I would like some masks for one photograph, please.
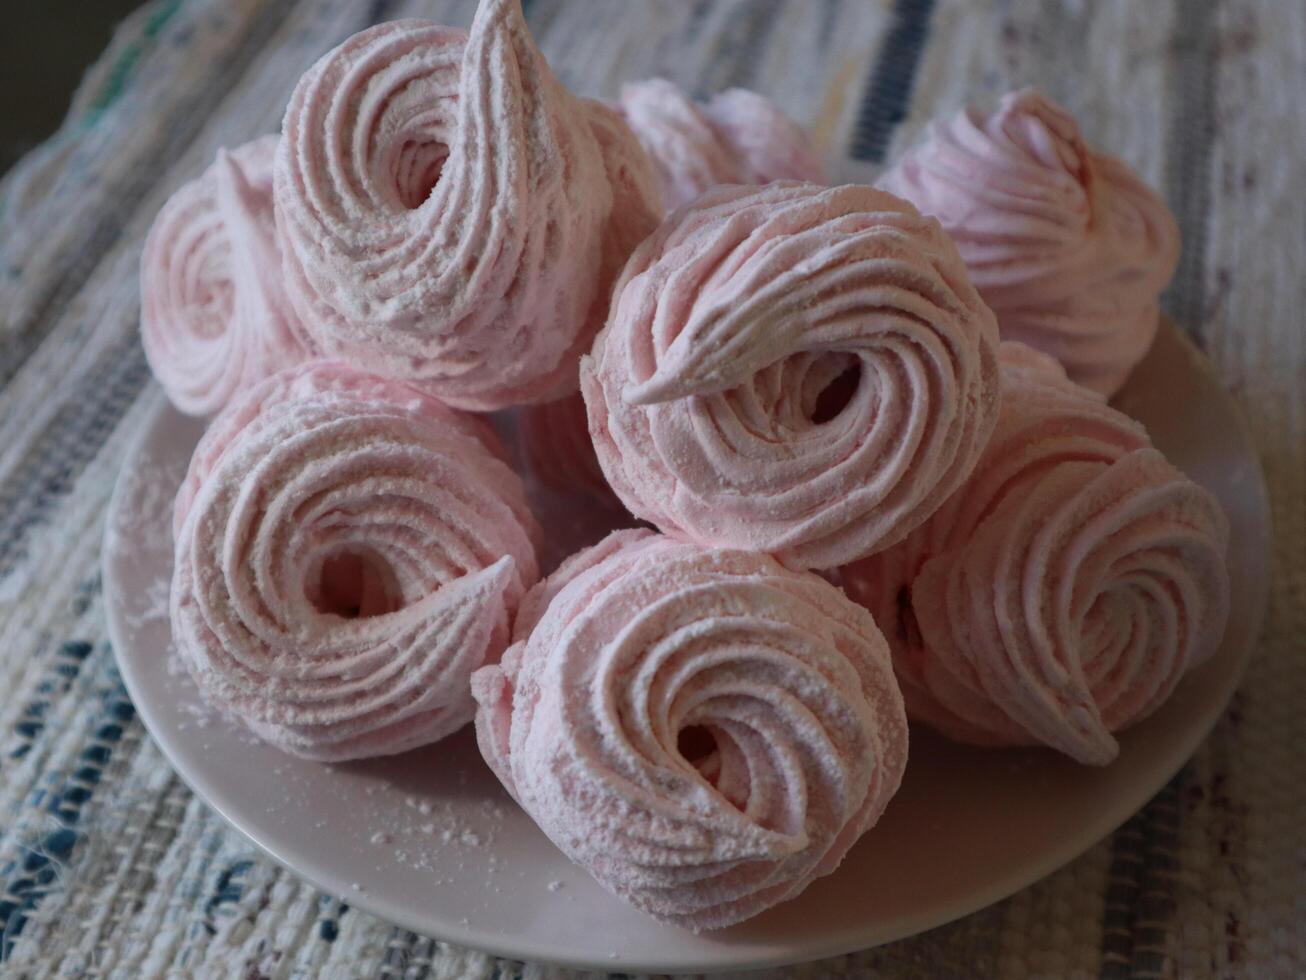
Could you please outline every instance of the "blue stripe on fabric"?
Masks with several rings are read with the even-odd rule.
[[[2,759],[20,759],[27,755],[45,727],[45,716],[50,706],[52,699],[66,692],[80,671],[81,665],[93,649],[87,641],[75,640],[63,643],[59,648],[44,677],[36,684],[34,697],[25,705],[19,720],[13,727],[13,739],[3,752]]]
[[[71,490],[78,477],[98,452],[143,389],[150,375],[138,337],[132,335],[103,354],[86,378],[84,395],[64,403],[39,437],[35,447],[0,487],[0,577],[11,571],[25,554],[29,530],[45,522],[59,501]]]
[[[1116,980],[1153,975],[1150,971],[1158,957],[1163,960],[1169,921],[1173,919],[1177,906],[1173,871],[1176,866],[1181,822],[1181,800],[1192,775],[1187,767],[1117,832],[1112,843],[1112,858],[1104,900],[1102,952],[1099,975],[1104,980]]]
[[[1202,342],[1207,295],[1206,282],[1207,239],[1213,161],[1211,151],[1215,140],[1218,31],[1215,24],[1218,4],[1204,0],[1179,0],[1176,9],[1176,30],[1172,40],[1172,72],[1170,80],[1171,117],[1166,139],[1165,191],[1180,228],[1183,247],[1174,279],[1162,301],[1166,309],[1200,346]]]
[[[254,866],[254,861],[246,859],[242,859],[234,862],[222,870],[216,878],[213,891],[205,904],[203,927],[211,936],[217,933],[219,919],[228,912],[229,908],[239,903],[244,893],[243,879]]]
[[[388,19],[390,11],[394,4],[394,0],[371,0],[365,19],[368,24],[376,24]]]
[[[719,88],[753,87],[756,83],[758,65],[762,59],[762,53],[779,18],[781,4],[779,0],[754,0],[754,2],[741,8],[739,16],[729,32],[722,37],[718,55],[730,67],[725,75],[715,80]],[[714,93],[702,93],[709,98]]]
[[[110,666],[107,671],[110,683],[99,691],[100,710],[90,727],[90,742],[79,755],[82,763],[43,804],[57,823],[22,849],[20,857],[0,870],[0,964],[8,960],[27,923],[56,882],[61,865],[67,861],[81,836],[76,829],[85,808],[100,783],[102,774],[123,734],[123,726],[135,719],[135,712],[116,669]],[[73,677],[96,648],[83,641],[69,641],[60,648],[61,667],[71,667]],[[107,647],[100,647],[101,654],[107,653]]]
[[[934,6],[933,0],[895,0],[890,26],[885,35],[862,98],[849,150],[854,159],[875,163],[883,163],[894,130],[906,116],[914,88],[916,75],[928,37]]]
[[[316,925],[319,938],[328,944],[333,943],[339,936],[339,922],[349,910],[349,905],[329,895],[318,894],[318,906],[321,911],[321,917]]]

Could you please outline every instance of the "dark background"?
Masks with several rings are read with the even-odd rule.
[[[86,68],[93,63],[108,44],[114,26],[135,8],[141,0],[5,0],[0,9],[5,24],[0,33],[0,174],[7,170],[24,153],[49,136],[62,121],[70,99]]]

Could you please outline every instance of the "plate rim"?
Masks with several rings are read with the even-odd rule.
[[[1247,490],[1255,493],[1258,512],[1263,515],[1254,549],[1259,580],[1265,584],[1249,614],[1246,640],[1238,651],[1224,704],[1202,725],[1194,728],[1174,763],[1164,768],[1164,777],[1148,788],[1116,797],[1090,831],[1084,831],[1060,849],[1050,849],[1038,860],[956,901],[942,916],[933,913],[879,938],[838,937],[817,946],[700,965],[678,961],[642,962],[620,958],[567,957],[523,938],[511,942],[501,934],[481,931],[449,921],[438,935],[431,932],[430,923],[364,889],[345,893],[295,864],[258,838],[255,831],[205,789],[203,776],[180,764],[171,737],[161,737],[150,699],[145,697],[135,672],[124,659],[126,628],[123,609],[114,600],[114,520],[131,477],[126,465],[140,458],[147,442],[173,406],[160,396],[127,444],[107,507],[99,566],[104,587],[106,628],[118,671],[145,729],[176,775],[211,810],[260,853],[310,886],[388,923],[426,937],[502,958],[580,970],[666,973],[689,972],[705,974],[776,968],[841,956],[903,940],[946,925],[998,903],[1049,876],[1107,838],[1147,804],[1188,763],[1226,713],[1229,701],[1243,682],[1247,666],[1263,632],[1270,594],[1273,518],[1263,462],[1242,407],[1216,376],[1210,360],[1169,316],[1162,316],[1159,331],[1169,332],[1210,383],[1248,455],[1254,476]]]

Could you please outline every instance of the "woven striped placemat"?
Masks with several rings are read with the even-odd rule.
[[[1306,148],[1306,3],[1265,0],[533,0],[529,21],[566,84],[585,94],[612,95],[621,79],[664,74],[701,95],[735,84],[761,89],[813,128],[840,179],[867,179],[931,117],[1032,82],[1075,111],[1094,141],[1120,154],[1165,189],[1182,227],[1186,248],[1166,306],[1208,354],[1245,409],[1266,466],[1276,530],[1275,577],[1265,636],[1235,703],[1195,759],[1144,811],[1069,867],[995,907],[910,941],[786,972],[797,977],[1291,977],[1306,973],[1306,330],[1300,321],[1306,306],[1306,197],[1301,187]],[[62,129],[0,182],[0,809],[0,974],[17,977],[237,977],[542,978],[570,973],[498,960],[402,932],[309,887],[259,857],[182,786],[136,720],[107,647],[98,566],[105,507],[126,443],[157,399],[138,341],[137,271],[142,237],[167,194],[200,171],[218,148],[274,129],[296,78],[324,50],[372,21],[413,15],[467,25],[475,0],[155,0],[129,20],[85,79]]]

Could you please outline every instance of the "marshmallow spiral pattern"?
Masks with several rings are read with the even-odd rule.
[[[990,118],[968,109],[949,122],[932,124],[925,142],[908,152],[877,185],[912,202],[923,212],[937,217],[953,238],[981,295],[995,312],[1003,339],[1023,342],[1058,358],[1074,381],[1110,397],[1150,348],[1159,321],[1158,297],[1173,275],[1179,255],[1179,231],[1164,201],[1127,164],[1088,148],[1073,117],[1038,93],[1028,89],[1007,95]]]
[[[868,607],[888,638],[909,714],[959,741],[983,745],[1047,745],[1087,764],[1107,764],[1119,753],[1114,733],[1146,717],[1168,697],[1183,674],[1215,652],[1228,615],[1227,522],[1212,495],[1189,480],[1152,448],[1143,427],[1103,403],[1101,397],[1068,381],[1055,362],[1019,345],[1002,344],[1004,403],[996,431],[972,477],[938,512],[896,547],[841,570],[847,594]]]
[[[796,895],[817,877],[834,871],[851,845],[876,821],[899,784],[907,756],[906,718],[883,640],[870,616],[815,574],[788,570],[766,555],[707,549],[639,530],[618,532],[571,559],[526,598],[504,661],[474,674],[478,740],[491,767],[552,840],[605,887],[663,921],[696,929],[725,927]]]
[[[637,142],[610,108],[569,95],[530,39],[518,0],[482,0],[469,35],[425,21],[401,19],[356,34],[319,61],[300,81],[289,103],[274,177],[278,227],[284,245],[287,286],[314,351],[350,360],[378,374],[412,381],[459,407],[481,410],[556,398],[575,390],[576,359],[590,344],[606,313],[610,285],[633,246],[653,228],[660,210],[654,175]]]
[[[599,460],[616,493],[635,515],[703,544],[770,552],[796,567],[832,567],[889,546],[926,517],[969,474],[997,413],[996,325],[967,279],[962,261],[938,225],[893,196],[862,186],[827,188],[781,181],[764,188],[719,187],[673,215],[636,251],[617,286],[609,323],[582,364],[582,387]]]
[[[692,200],[711,187],[724,184],[765,184],[785,178],[821,184],[826,182],[823,164],[811,148],[812,136],[779,109],[774,102],[754,92],[736,88],[718,94],[706,103],[698,104],[674,84],[661,78],[623,85],[619,109],[654,164],[659,176],[665,205],[672,210]]]
[[[278,137],[271,134],[229,151],[220,149],[216,162],[199,178],[178,189],[161,210],[147,237],[141,265],[141,326],[143,345],[152,370],[175,407],[189,415],[208,416],[220,411],[237,392],[306,357],[296,334],[297,319],[282,284],[272,198],[272,168]]]
[[[201,440],[178,497],[171,615],[176,646],[205,699],[284,751],[307,758],[331,761],[395,753],[440,739],[468,722],[475,713],[468,682],[473,671],[502,654],[519,599],[538,576],[533,539],[538,534],[518,479],[491,449],[482,425],[408,385],[365,375],[343,364],[317,362],[277,374],[229,406]]]

